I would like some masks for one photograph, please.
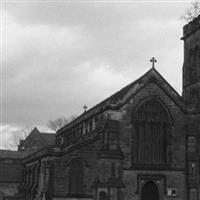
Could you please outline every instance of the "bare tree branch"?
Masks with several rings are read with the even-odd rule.
[[[47,127],[51,129],[56,132],[58,130],[68,123],[76,118],[76,116],[72,116],[68,119],[64,117],[60,117],[54,120],[49,120],[47,124]]]
[[[25,126],[25,127],[19,130],[12,132],[11,136],[6,148],[11,149],[17,149],[18,146],[20,142],[20,140],[24,140],[31,132],[33,129],[33,127],[29,126]]]
[[[192,21],[193,19],[200,15],[200,1],[196,1],[191,3],[191,7],[186,10],[184,15],[180,17],[182,18],[180,19],[183,19],[188,22]]]

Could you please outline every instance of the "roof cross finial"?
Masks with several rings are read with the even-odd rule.
[[[88,107],[85,105],[83,106],[84,112],[86,112]]]
[[[152,68],[155,68],[155,63],[158,61],[154,58],[156,57],[154,57],[149,61],[152,62]]]

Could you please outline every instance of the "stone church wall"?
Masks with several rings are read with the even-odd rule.
[[[200,66],[200,59],[199,55],[200,43],[200,37],[199,39],[200,33],[200,29],[193,34],[188,37],[185,41],[185,65],[191,66],[191,70],[190,72],[192,76],[191,78],[195,80],[191,80],[191,82],[200,79],[200,68],[197,66]],[[184,74],[185,81],[185,85],[190,84],[189,79],[190,78],[188,72],[186,71],[184,72],[188,74]],[[191,62],[191,60],[194,56],[196,60],[194,61]],[[196,64],[195,62],[196,61]]]
[[[56,160],[57,166],[55,169],[55,175],[54,173],[55,179],[54,186],[55,190],[54,192],[55,194],[64,195],[68,195],[69,193],[69,169],[70,161],[77,158],[83,160],[84,164],[84,191],[85,195],[92,195],[93,191],[92,185],[97,173],[96,171],[97,167],[96,168],[97,162],[97,153],[100,148],[100,142],[98,141],[93,142],[93,143],[85,145],[79,148],[67,153],[67,154],[62,156],[61,158]]]
[[[4,198],[7,197],[7,198],[10,197],[14,197],[18,196],[18,191],[19,183],[0,183],[0,194],[2,194]]]
[[[183,35],[184,45],[184,55],[183,76],[183,95],[185,102],[186,103],[188,112],[195,113],[199,113],[200,111],[200,103],[199,105],[200,97],[200,45],[200,14],[198,17],[184,27]]]
[[[125,156],[125,159],[123,164],[124,168],[123,175],[123,181],[125,185],[125,189],[121,189],[121,199],[128,200],[139,200],[138,181],[138,176],[142,174],[149,176],[153,175],[160,176],[164,177],[163,180],[162,190],[165,192],[159,192],[165,194],[161,200],[170,199],[167,196],[167,188],[176,188],[177,192],[176,200],[182,200],[186,199],[186,178],[184,173],[185,165],[186,165],[185,158],[186,149],[185,144],[186,140],[185,131],[185,117],[182,109],[171,99],[167,93],[162,90],[156,83],[149,84],[127,102],[120,110],[116,111],[107,111],[107,115],[112,119],[119,120],[121,125],[120,136],[120,145]],[[159,99],[166,106],[169,111],[171,115],[173,127],[172,130],[172,145],[171,149],[172,153],[172,161],[171,165],[168,169],[155,171],[149,170],[144,171],[142,170],[136,171],[132,166],[132,160],[134,156],[132,149],[133,147],[133,139],[132,141],[133,128],[132,123],[134,112],[137,109],[141,102],[149,97],[153,97]]]
[[[185,200],[187,199],[186,190],[186,177],[184,172],[174,171],[148,171],[140,170],[142,171],[130,170],[125,170],[124,172],[123,181],[125,185],[125,188],[121,190],[121,198],[124,200],[139,200],[139,195],[141,191],[141,182],[139,182],[139,178],[138,177],[143,175],[151,177],[151,180],[153,180],[155,175],[155,173],[158,178],[160,175],[160,180],[156,180],[155,182],[159,190],[160,196],[160,200],[166,200],[172,197],[167,196],[167,189],[172,188],[176,188],[177,193],[175,198],[174,196],[173,199],[176,200]],[[160,194],[165,194],[163,195]]]

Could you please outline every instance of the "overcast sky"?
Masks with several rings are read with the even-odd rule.
[[[3,120],[1,126],[1,147],[5,145],[11,131],[26,125],[45,127],[48,120],[63,116],[67,117],[82,114],[84,105],[91,107],[138,78],[151,68],[150,58],[154,56],[157,58],[156,68],[177,91],[181,94],[183,54],[183,43],[180,39],[182,35],[182,28],[185,22],[179,19],[190,3],[185,1],[179,2],[175,1],[165,2],[154,1],[136,2],[98,1],[94,2],[78,1],[71,2],[57,1],[26,1],[16,2],[7,0],[3,5],[2,14],[2,35],[3,39],[2,52],[2,67],[3,93],[2,97],[3,107]]]

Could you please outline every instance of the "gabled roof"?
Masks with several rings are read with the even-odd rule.
[[[77,118],[63,127],[57,131],[57,135],[58,135],[64,131],[69,129],[90,117],[93,115],[100,113],[107,109],[119,108],[125,104],[129,99],[148,84],[153,82],[159,86],[169,97],[172,101],[174,101],[179,108],[184,111],[185,107],[183,99],[174,89],[162,76],[155,68],[151,68],[151,69],[138,79],[114,94],[95,106],[90,109],[86,112],[82,114]]]
[[[54,133],[50,133],[40,132],[37,128],[36,126],[27,137],[23,141],[20,145],[24,146],[22,145],[28,144],[32,142],[37,139],[38,139],[37,141],[38,145],[40,145],[42,147],[52,145],[55,143],[55,135]]]

